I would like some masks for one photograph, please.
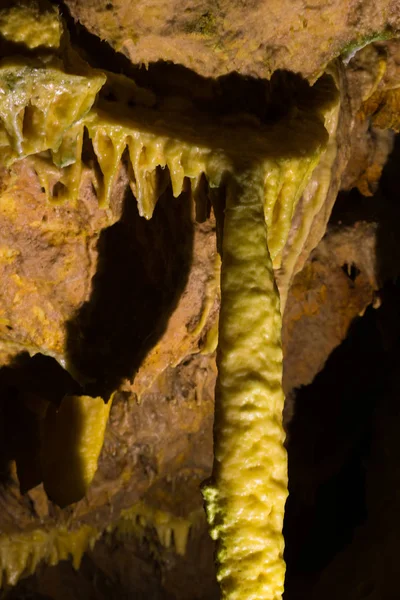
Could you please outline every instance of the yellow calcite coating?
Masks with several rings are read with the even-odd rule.
[[[278,600],[282,594],[284,581],[283,540],[282,531],[285,501],[287,496],[287,464],[282,423],[283,395],[282,384],[281,316],[271,260],[268,252],[267,235],[263,209],[263,173],[261,169],[254,169],[234,178],[229,187],[225,214],[221,282],[221,305],[217,359],[218,373],[216,392],[214,481],[203,490],[212,537],[218,541],[218,576],[224,600]]]
[[[85,76],[66,73],[58,63],[30,65],[13,60],[3,60],[0,70],[0,156],[2,164],[8,165],[17,159],[47,150],[58,151],[68,129],[88,112],[105,80],[104,76],[95,72]]]
[[[83,554],[88,548],[92,547],[100,535],[95,529],[87,525],[83,525],[78,529],[70,531],[65,527],[53,528],[49,530],[41,529],[18,533],[0,535],[0,588],[4,585],[15,585],[21,576],[33,574],[41,561],[45,561],[51,565],[55,565],[61,560],[65,560],[71,557],[75,569],[79,568]]]
[[[9,6],[5,7],[0,10],[0,33],[7,41],[22,44],[31,49],[42,47],[55,49],[59,47],[62,33],[62,24],[57,9],[46,0],[42,0],[40,3],[27,0],[23,1],[9,2]]]
[[[324,111],[324,125],[330,137],[326,147],[315,163],[306,180],[307,185],[302,192],[301,203],[297,208],[300,214],[294,214],[295,225],[290,231],[278,265],[280,269],[278,278],[282,313],[284,313],[288,293],[293,277],[299,269],[296,264],[303,251],[309,246],[309,253],[316,245],[322,235],[318,238],[311,234],[315,222],[323,209],[330,188],[333,170],[337,154],[337,134],[340,112],[340,96],[338,95]],[[329,71],[339,87],[339,78],[336,66],[332,65]],[[324,219],[326,223],[330,215],[329,210],[325,210]],[[310,236],[314,244],[310,247]]]
[[[147,527],[154,529],[161,545],[166,548],[174,548],[177,554],[184,556],[186,551],[187,543],[191,528],[196,526],[203,516],[204,521],[204,512],[194,511],[186,517],[179,517],[168,512],[161,510],[143,502],[140,502],[127,509],[123,509],[117,524],[109,527],[108,531],[112,532],[119,537],[144,534],[144,529]]]
[[[47,413],[43,428],[42,443],[42,465],[44,486],[51,499],[61,506],[68,505],[82,498],[85,494],[96,472],[98,460],[103,444],[106,426],[113,398],[106,404],[101,397],[79,396],[65,396],[58,410],[50,406]]]

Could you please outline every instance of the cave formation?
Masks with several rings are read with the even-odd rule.
[[[247,597],[253,592],[242,583],[257,561],[238,551],[243,529],[249,537],[258,513],[252,504],[258,480],[273,507],[278,464],[282,461],[281,482],[286,481],[282,429],[270,425],[282,419],[282,358],[260,341],[270,301],[275,316],[264,337],[279,349],[282,312],[284,424],[289,462],[289,489],[284,526],[286,573],[284,598],[390,598],[396,588],[396,375],[398,327],[397,195],[399,45],[395,38],[400,19],[396,5],[359,3],[345,13],[340,1],[312,8],[300,2],[287,20],[286,3],[219,3],[217,7],[138,2],[134,12],[127,2],[89,3],[73,0],[63,3],[33,2],[5,3],[0,12],[0,112],[1,128],[0,265],[3,283],[0,298],[0,475],[0,598],[219,598],[218,578],[225,598]],[[258,399],[264,384],[281,398],[265,422],[255,406],[260,440],[271,426],[283,458],[270,446],[247,448],[246,430],[232,429],[229,403],[234,369]],[[245,485],[252,499],[232,536],[228,525],[237,508],[229,501],[239,489],[245,451],[253,462],[245,477],[267,464],[263,477]],[[278,528],[262,522],[269,557],[283,554],[281,533],[285,493],[279,491]],[[284,571],[279,567],[277,580],[257,574],[256,598],[281,598]],[[224,472],[231,451],[242,446],[238,462]],[[209,537],[201,490],[205,498],[216,546]],[[264,239],[265,253],[253,253],[252,239]],[[275,30],[265,23],[275,10]],[[242,406],[250,424],[250,402]],[[327,44],[325,22],[332,24]],[[265,288],[253,284],[270,278]],[[256,215],[263,214],[261,233]]]

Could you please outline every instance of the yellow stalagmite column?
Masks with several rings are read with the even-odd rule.
[[[215,420],[215,459],[212,483],[203,490],[212,537],[217,540],[218,577],[224,600],[279,600],[283,592],[285,568],[283,557],[284,543],[282,533],[284,510],[287,493],[287,462],[282,424],[283,395],[282,380],[281,319],[278,294],[267,244],[267,233],[263,209],[263,190],[264,174],[262,168],[257,167],[245,171],[231,179],[228,190],[224,224],[221,282],[221,310],[220,315]]]

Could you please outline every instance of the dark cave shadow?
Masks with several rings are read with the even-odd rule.
[[[10,364],[0,369],[0,484],[6,484],[10,476],[10,462],[15,460],[21,493],[25,492],[39,484],[42,480],[41,462],[40,451],[41,439],[40,431],[48,402],[57,408],[63,397],[68,394],[80,394],[80,387],[55,359],[38,353],[31,358],[27,352],[16,356]]]
[[[85,419],[82,415],[81,405],[76,403],[74,398],[64,398],[70,410],[57,412],[57,406],[51,405],[47,408],[45,417],[40,425],[41,435],[40,439],[41,471],[44,488],[49,499],[62,508],[66,507],[81,500],[87,493],[87,479],[85,475],[85,460],[82,456],[82,442],[87,434],[84,429]],[[73,411],[70,406],[76,407]]]
[[[351,226],[360,221],[377,222],[376,252],[380,305],[378,309],[369,307],[364,316],[354,321],[344,342],[332,352],[324,368],[310,385],[297,391],[294,417],[289,427],[289,496],[286,507],[284,534],[286,544],[285,557],[287,564],[285,600],[308,598],[323,600],[312,593],[322,574],[328,574],[332,583],[338,576],[334,560],[339,555],[347,556],[349,570],[347,584],[351,584],[359,556],[356,550],[352,551],[354,536],[365,527],[373,527],[382,512],[381,490],[387,485],[386,496],[400,494],[400,484],[390,491],[390,475],[375,471],[374,458],[381,447],[396,461],[400,456],[400,436],[392,435],[389,441],[380,437],[385,429],[400,428],[400,404],[390,388],[396,388],[400,366],[400,184],[398,173],[400,158],[400,136],[396,136],[393,150],[386,165],[376,195],[365,198],[356,189],[339,194],[330,222],[334,226],[338,225]],[[388,520],[397,540],[400,533],[400,520],[393,515]],[[329,598],[343,597],[344,588],[328,592]],[[364,566],[366,579],[374,577],[371,563]],[[380,537],[389,534],[380,528]]]
[[[102,232],[98,244],[99,253],[97,271],[94,277],[91,297],[67,325],[67,340],[66,351],[69,363],[86,383],[84,392],[93,396],[102,396],[106,401],[124,378],[132,379],[146,355],[161,337],[166,328],[169,318],[177,304],[186,284],[192,259],[194,226],[191,215],[191,202],[188,194],[183,192],[178,199],[173,198],[170,186],[157,203],[152,219],[148,221],[139,215],[136,201],[130,192],[126,195],[121,220]]]
[[[357,319],[351,326],[346,339],[329,357],[324,367],[311,384],[298,390],[294,417],[289,426],[288,456],[289,460],[289,495],[286,507],[284,532],[286,549],[285,554],[287,568],[285,600],[297,597],[297,578],[319,572],[351,541],[354,531],[366,518],[365,487],[365,462],[368,456],[373,419],[377,401],[387,382],[386,354],[382,346],[374,309],[368,308],[364,317]]]

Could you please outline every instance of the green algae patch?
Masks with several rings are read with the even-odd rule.
[[[390,28],[388,28],[380,32],[373,32],[369,34],[359,37],[351,41],[343,47],[339,55],[342,56],[344,61],[350,60],[354,55],[354,54],[368,45],[375,42],[387,41],[396,37],[400,34],[399,33]]]
[[[216,16],[212,12],[208,11],[202,15],[196,20],[188,24],[186,28],[186,32],[192,34],[196,34],[207,37],[212,37],[218,33],[218,22]]]

